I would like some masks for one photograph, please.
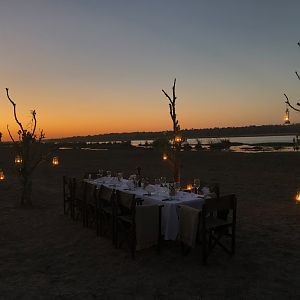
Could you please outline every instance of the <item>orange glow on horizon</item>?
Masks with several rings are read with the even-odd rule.
[[[89,92],[95,97],[91,100],[87,98],[85,89],[79,90],[65,90],[63,86],[56,89],[56,94],[46,84],[34,90],[20,84],[17,88],[10,89],[11,98],[17,103],[17,115],[25,128],[31,121],[30,109],[36,109],[37,115],[37,135],[42,128],[46,134],[46,139],[114,133],[164,131],[172,131],[172,122],[169,115],[168,107],[163,96],[155,90],[150,95],[146,95],[142,103],[138,94],[134,94],[132,90],[122,91],[99,90],[95,89]],[[235,127],[252,125],[277,124],[280,118],[277,114],[273,113],[266,123],[265,113],[256,110],[252,115],[247,110],[246,115],[241,114],[242,108],[234,105],[225,115],[221,106],[222,113],[214,111],[214,106],[207,102],[201,103],[195,101],[193,94],[188,101],[180,97],[178,100],[177,113],[181,129],[225,127],[231,126]],[[2,141],[10,141],[6,127],[8,123],[12,135],[17,139],[18,128],[13,117],[13,109],[10,103],[6,100],[0,110],[0,131],[3,135]],[[180,90],[180,94],[185,94],[189,95],[187,91]]]

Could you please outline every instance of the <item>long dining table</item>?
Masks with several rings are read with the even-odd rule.
[[[104,185],[111,188],[129,193],[135,194],[136,198],[143,199],[143,205],[163,205],[162,210],[162,233],[165,240],[176,240],[179,230],[179,226],[178,207],[181,205],[187,205],[195,208],[200,209],[205,201],[205,196],[193,193],[182,191],[177,191],[175,196],[169,196],[169,188],[158,185],[148,185],[144,188],[140,187],[135,187],[132,181],[126,179],[114,177],[101,177],[94,180],[89,180],[89,182],[99,186]]]

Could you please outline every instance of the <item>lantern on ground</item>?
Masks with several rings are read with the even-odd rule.
[[[55,157],[53,157],[52,161],[52,165],[55,166],[59,165],[59,159],[56,155]]]
[[[16,155],[15,158],[14,162],[17,166],[18,165],[22,164],[23,160],[22,161],[22,156],[20,155]]]
[[[290,124],[289,114],[289,110],[287,106],[286,109],[284,117],[284,124]]]
[[[295,199],[297,203],[300,203],[300,190],[298,190],[296,194],[296,195]]]
[[[5,176],[3,171],[4,170],[0,169],[0,181],[1,181],[5,180]]]

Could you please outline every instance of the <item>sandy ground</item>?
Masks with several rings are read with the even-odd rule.
[[[263,153],[259,154],[192,152],[183,154],[183,181],[189,182],[195,177],[209,181],[218,181],[221,186],[221,194],[236,193],[238,198],[237,233],[237,251],[234,258],[230,258],[219,248],[210,257],[208,266],[202,266],[200,248],[196,248],[186,257],[181,256],[180,247],[176,242],[164,242],[161,255],[156,255],[154,248],[138,252],[135,260],[131,260],[129,252],[124,249],[115,249],[108,239],[96,237],[95,232],[71,221],[69,217],[63,215],[61,184],[62,174],[80,176],[85,172],[101,168],[124,172],[125,176],[134,173],[136,167],[141,165],[143,174],[152,178],[170,175],[159,154],[150,150],[132,150],[92,151],[66,150],[59,153],[61,165],[55,168],[45,162],[35,173],[33,199],[35,207],[31,209],[18,208],[19,194],[19,186],[11,163],[13,156],[9,149],[0,148],[0,166],[6,171],[7,181],[0,184],[0,299],[300,299],[300,206],[292,200],[298,183],[300,184],[299,153]]]

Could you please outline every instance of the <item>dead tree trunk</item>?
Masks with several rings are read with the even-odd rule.
[[[6,89],[7,97],[13,107],[13,111],[15,120],[19,127],[18,136],[19,137],[17,141],[14,139],[7,125],[9,135],[13,143],[16,154],[21,157],[21,162],[17,165],[17,169],[20,180],[22,187],[21,197],[20,202],[21,206],[32,206],[32,201],[31,197],[32,193],[32,175],[34,171],[41,161],[45,159],[51,152],[46,155],[43,154],[42,148],[44,148],[42,141],[45,137],[43,130],[41,130],[38,138],[36,135],[36,127],[37,123],[35,110],[31,111],[32,117],[32,125],[30,130],[25,129],[22,124],[19,120],[17,116],[16,107],[16,103],[10,98],[8,89]]]
[[[172,136],[171,151],[170,163],[171,163],[173,171],[173,176],[174,182],[180,182],[180,172],[181,164],[180,153],[182,141],[182,138],[180,132],[180,127],[179,123],[177,119],[176,110],[176,98],[177,100],[176,93],[176,79],[175,77],[174,82],[172,89],[172,99],[163,89],[162,91],[169,101],[169,112],[172,120],[173,130]]]

